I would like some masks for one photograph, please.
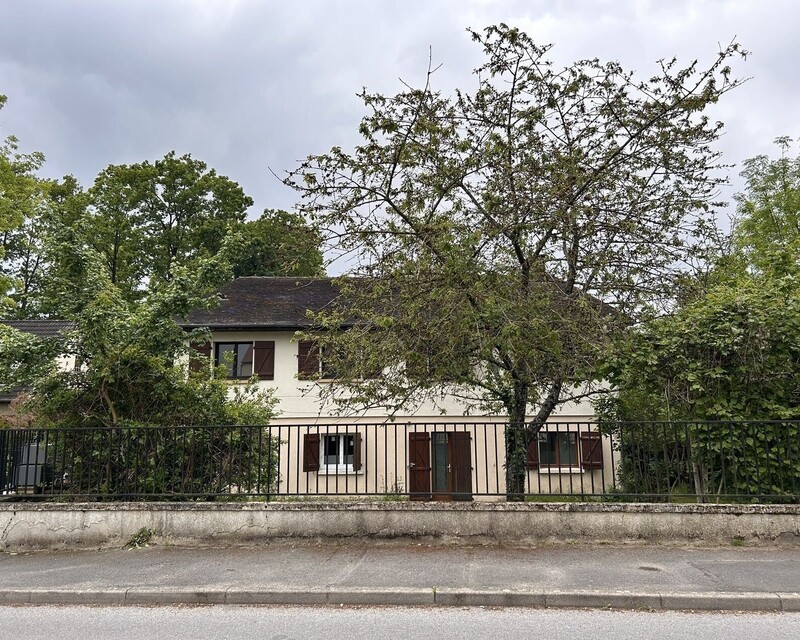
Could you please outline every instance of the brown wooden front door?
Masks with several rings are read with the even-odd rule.
[[[471,453],[471,435],[467,432],[453,432],[448,434],[448,446],[450,461],[449,483],[453,501],[472,501],[472,476]]]
[[[410,499],[415,500],[470,501],[472,496],[471,435],[466,432],[436,432],[432,433],[409,433],[409,485]]]

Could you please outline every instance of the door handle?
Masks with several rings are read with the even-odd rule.
[[[409,468],[415,468],[416,466],[416,464],[412,462],[409,463]]]

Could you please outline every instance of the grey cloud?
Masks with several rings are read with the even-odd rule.
[[[475,86],[470,72],[481,60],[480,51],[464,30],[503,21],[525,28],[539,41],[556,43],[552,56],[562,65],[582,56],[618,60],[642,73],[652,73],[657,57],[710,60],[718,44],[736,36],[754,55],[738,72],[755,78],[719,103],[713,115],[727,121],[727,133],[720,145],[729,163],[772,150],[772,138],[783,133],[795,134],[799,89],[794,68],[800,49],[794,30],[800,10],[789,0],[760,3],[732,0],[723,2],[517,1],[456,0],[376,2],[372,0],[280,2],[155,2],[118,3],[87,1],[0,3],[0,92],[9,95],[9,104],[0,117],[0,132],[18,134],[26,149],[40,149],[48,156],[47,175],[74,172],[85,185],[107,164],[155,159],[171,149],[192,154],[241,183],[256,202],[256,209],[293,206],[295,196],[268,172],[291,169],[307,154],[356,143],[357,126],[363,110],[355,94],[362,88],[391,94],[402,89],[399,78],[416,85],[424,80],[431,45],[434,64],[443,63],[434,80],[443,91]]]

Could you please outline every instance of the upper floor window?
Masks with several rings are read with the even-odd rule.
[[[253,342],[214,342],[214,363],[216,367],[224,367],[226,371],[226,377],[230,379],[247,379],[255,375],[260,379],[270,380],[274,379],[274,363],[275,341],[255,341]]]
[[[323,351],[319,344],[314,341],[300,341],[298,344],[298,379],[331,379],[335,378],[335,374],[331,367],[325,363]]]
[[[319,345],[316,341],[310,340],[298,341],[298,380],[334,380],[338,375],[331,364],[331,358],[326,358],[326,348]],[[363,379],[380,377],[382,369],[373,365],[372,367],[368,366],[363,357],[359,357],[355,377]]]

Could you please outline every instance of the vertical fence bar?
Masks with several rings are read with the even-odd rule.
[[[397,436],[397,431],[396,427],[393,431],[393,442],[394,444],[393,449],[394,453],[393,458],[393,462],[394,478],[397,479],[398,477],[398,458],[397,451],[398,453]],[[407,437],[406,440],[407,443]]]
[[[287,444],[286,454],[284,457],[283,453],[284,449],[282,439],[282,425],[278,425],[278,439],[276,445],[278,449],[278,463],[277,465],[278,473],[276,493],[280,495],[281,493],[286,494],[289,480],[288,470],[285,474],[282,468],[283,458],[290,458],[290,451]],[[284,483],[284,478],[286,479]]]
[[[494,429],[495,478],[495,490],[497,495],[500,495],[501,490],[500,477],[500,462],[499,453],[498,432],[501,425],[496,422]],[[503,432],[505,438],[505,424],[502,424]],[[526,466],[526,476],[527,474],[527,464]],[[505,442],[504,444],[504,450],[505,448]]]
[[[373,462],[373,479],[374,493],[379,494],[378,463],[379,458],[378,453],[378,436],[379,428],[376,424],[373,429],[373,447],[374,451]],[[385,480],[385,492],[390,492],[388,477]],[[385,422],[383,428],[385,431]]]

